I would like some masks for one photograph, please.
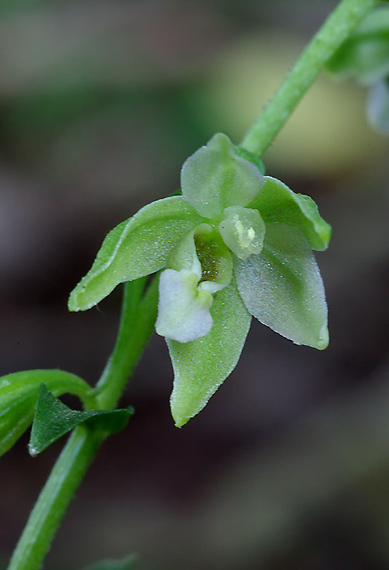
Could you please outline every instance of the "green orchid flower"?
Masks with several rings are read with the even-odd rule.
[[[174,386],[171,398],[171,411],[177,426],[182,426],[202,409],[212,395],[236,366],[250,326],[252,316],[278,333],[298,344],[323,349],[328,345],[327,310],[323,283],[311,249],[324,250],[328,245],[331,232],[330,226],[320,217],[316,204],[307,196],[296,194],[280,181],[262,174],[256,162],[247,159],[247,154],[236,148],[226,135],[219,133],[187,159],[181,171],[182,196],[174,196],[151,203],[111,231],[106,238],[91,269],[72,292],[69,301],[69,309],[74,311],[88,309],[105,297],[121,282],[137,279],[160,270],[158,318],[155,331],[166,339],[174,370]]]

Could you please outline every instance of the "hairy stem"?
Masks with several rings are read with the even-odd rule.
[[[245,136],[240,146],[260,156],[262,155],[288,120],[291,114],[330,58],[341,44],[349,35],[379,0],[343,0],[331,14],[306,48],[274,96]]]

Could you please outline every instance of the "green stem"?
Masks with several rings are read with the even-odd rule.
[[[157,314],[158,278],[153,279],[141,302],[140,298],[144,288],[146,278],[132,282],[126,283],[123,301],[122,317],[115,347],[99,382],[96,388],[99,405],[99,409],[110,409],[115,407],[128,381],[128,378],[134,369],[143,350],[153,330]],[[133,326],[136,321],[136,327]]]
[[[329,59],[371,9],[380,0],[343,0],[328,18],[309,44],[274,96],[245,136],[240,146],[255,154],[261,156],[273,141],[278,133],[287,121],[305,93],[316,79]]]
[[[82,427],[78,427],[74,431],[55,465],[45,486],[42,491],[36,504],[30,515],[28,522],[11,559],[8,570],[38,570],[49,548],[55,533],[72,498],[78,487],[86,471],[93,459],[101,441],[93,432]]]
[[[83,426],[79,426],[74,431],[57,461],[40,495],[12,557],[8,570],[39,570],[44,558],[50,547],[53,538],[71,500],[105,436],[95,432]],[[111,357],[96,389],[99,409],[110,409],[115,407],[132,371],[136,364],[152,332],[156,316],[158,279],[154,280],[141,300],[145,280],[127,283],[125,287],[121,320],[117,340]]]

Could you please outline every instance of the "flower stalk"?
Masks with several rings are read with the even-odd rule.
[[[331,14],[303,52],[298,60],[278,90],[243,139],[240,146],[249,151],[260,156],[264,153],[271,144],[305,94],[316,79],[330,58],[374,6],[378,4],[379,0],[343,0]]]

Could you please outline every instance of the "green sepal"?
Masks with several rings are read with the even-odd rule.
[[[184,199],[195,208],[198,213],[205,218],[211,219],[222,215],[224,209],[230,206],[246,206],[256,195],[265,182],[259,169],[251,162],[242,158],[235,153],[234,148],[229,138],[224,134],[218,133],[204,146],[199,149],[185,161],[181,173],[181,186]]]
[[[252,255],[246,260],[237,260],[235,270],[239,292],[249,312],[262,323],[276,332],[298,344],[306,345],[322,350],[328,346],[327,309],[324,288],[320,273],[309,244],[300,230],[294,226],[279,224],[267,224],[264,246],[259,256]]]
[[[136,555],[132,554],[120,560],[106,560],[98,562],[88,566],[88,567],[83,570],[133,570],[138,564],[140,558]]]
[[[128,220],[121,223],[110,232],[105,239],[99,251],[91,269],[75,288],[70,295],[68,306],[70,311],[76,311],[89,309],[108,295],[119,283],[134,280],[157,271],[165,266],[169,253],[186,234],[203,221],[196,212],[181,196],[175,196],[156,201],[144,207]]]
[[[177,427],[181,427],[204,408],[210,398],[233,370],[237,363],[250,327],[251,317],[244,305],[237,289],[235,280],[230,285],[215,294],[211,310],[213,321],[213,326],[207,335],[187,343],[181,343],[167,339],[167,343],[174,370],[174,385],[171,397],[171,411]]]
[[[87,406],[90,402],[91,388],[87,383],[75,375],[59,370],[30,370],[10,374],[0,378],[0,456],[7,452],[29,427],[33,419],[40,383],[45,382],[56,396],[66,393],[71,393],[81,398]]]
[[[354,75],[363,83],[368,84],[372,83],[389,74],[389,7],[382,6],[372,11],[371,11],[355,31],[340,47],[332,57],[328,63],[328,69],[332,72],[341,75]]]
[[[121,431],[126,425],[129,418],[133,415],[134,411],[132,407],[118,410],[99,410],[81,411],[73,410],[64,404],[50,392],[46,385],[42,383],[39,388],[38,396],[29,445],[29,451],[30,455],[35,456],[44,450],[57,440],[80,424],[84,424],[94,429],[108,433],[115,433]]]
[[[248,208],[257,208],[266,224],[271,223],[279,223],[297,226],[303,233],[313,249],[318,250],[325,250],[328,246],[331,235],[331,227],[320,215],[316,203],[308,196],[301,194],[296,194],[282,182],[269,176],[265,176],[266,183],[257,196],[248,206]]]

